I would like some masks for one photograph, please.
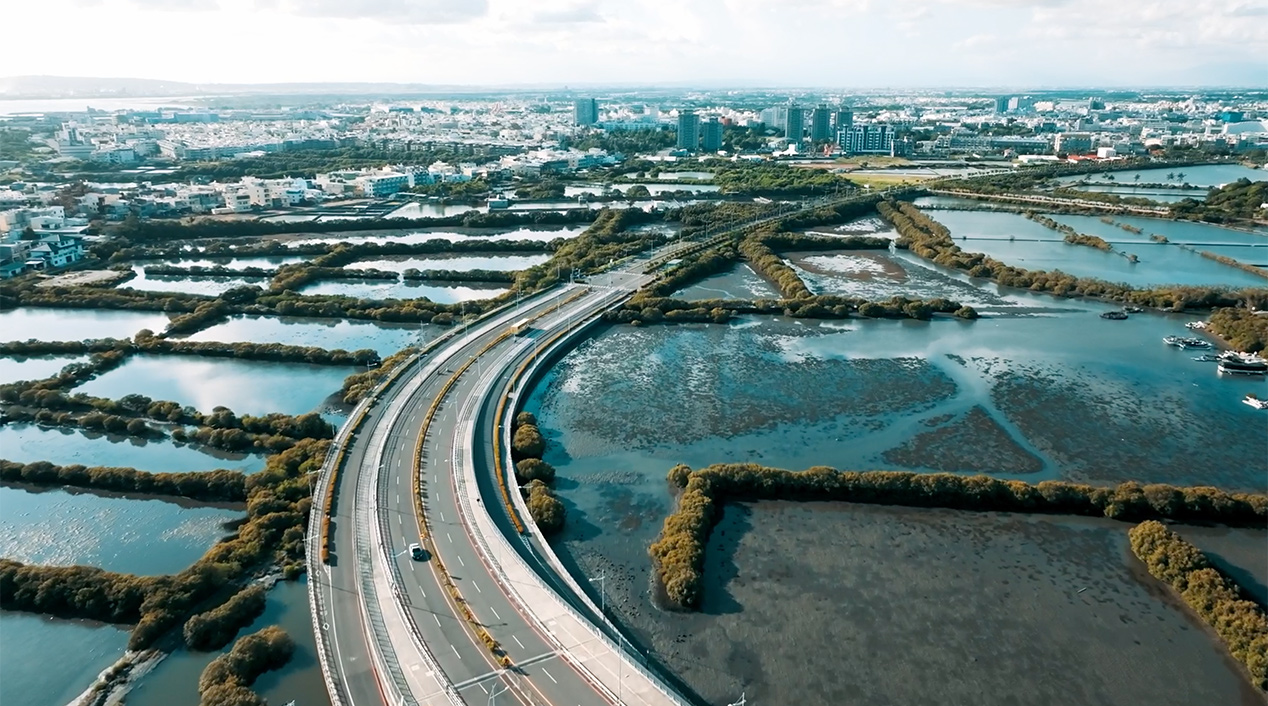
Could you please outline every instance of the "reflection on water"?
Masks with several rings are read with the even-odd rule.
[[[408,269],[430,270],[435,269],[462,271],[472,270],[509,271],[519,271],[545,262],[550,259],[550,255],[545,253],[528,254],[482,255],[442,255],[421,257],[415,256],[405,256],[359,261],[347,265],[346,269],[373,269],[403,272]]]
[[[123,365],[80,386],[76,390],[91,395],[117,399],[133,392],[159,400],[171,400],[207,413],[218,406],[227,406],[239,415],[258,415],[270,413],[300,414],[314,411],[328,397],[341,389],[344,378],[356,370],[350,367],[176,356],[153,356],[141,354],[130,357]]]
[[[259,268],[266,269],[275,269],[285,264],[291,264],[305,260],[308,256],[292,255],[260,256],[223,258],[183,259],[172,261],[148,260],[139,260],[134,263],[141,266],[164,264],[171,264],[181,267],[223,267],[229,269]]]
[[[939,211],[935,218],[948,228],[956,242],[965,251],[983,253],[1009,264],[1032,270],[1059,270],[1079,277],[1090,277],[1142,287],[1172,284],[1193,285],[1264,286],[1264,279],[1251,273],[1210,260],[1190,251],[1153,242],[1126,245],[1116,248],[1137,255],[1139,262],[1132,262],[1121,254],[1061,242],[1061,235],[1017,214],[961,211]]]
[[[27,563],[58,565],[88,565],[125,573],[156,575],[179,572],[203,555],[210,546],[230,532],[225,525],[243,518],[244,510],[201,506],[151,498],[133,498],[63,490],[40,490],[0,486],[0,556]]]
[[[673,297],[692,301],[714,299],[775,299],[780,297],[779,292],[763,278],[758,275],[747,263],[738,263],[727,271],[709,276],[672,294]]]
[[[183,472],[212,470],[222,468],[253,472],[264,468],[264,458],[258,455],[234,453],[176,443],[168,439],[145,439],[103,434],[77,429],[39,427],[32,424],[11,424],[0,425],[0,455],[9,460],[25,463],[47,461],[59,465],[111,466],[132,467],[151,472]]]
[[[348,242],[354,244],[370,242],[416,244],[434,240],[443,240],[453,242],[489,242],[525,240],[547,242],[560,238],[568,239],[575,237],[584,231],[589,225],[568,227],[523,227],[511,230],[484,229],[480,228],[417,230],[389,232],[379,232],[368,235],[353,233],[297,239],[291,242],[295,244],[332,243]]]
[[[274,343],[353,351],[368,348],[385,357],[407,346],[425,343],[444,332],[442,327],[422,324],[305,318],[238,315],[222,323],[189,335],[188,340],[203,341]]]
[[[302,288],[301,293],[311,295],[337,295],[376,300],[393,299],[426,299],[435,303],[449,304],[495,298],[509,290],[505,285],[470,283],[457,284],[449,282],[392,281],[371,280],[336,280],[315,283]]]
[[[251,688],[273,704],[285,704],[293,700],[303,706],[325,706],[329,703],[317,658],[307,598],[306,577],[296,582],[279,582],[269,591],[264,614],[253,623],[239,632],[239,636],[252,633],[270,625],[280,625],[296,642],[296,650],[290,662],[282,669],[266,673]],[[146,676],[138,688],[128,695],[128,706],[164,706],[175,703],[197,703],[197,683],[200,673],[212,659],[230,648],[226,647],[222,652],[201,653],[178,649],[162,662],[154,672]]]
[[[1114,182],[1104,179],[1105,172],[1060,178],[1056,181],[1065,184],[1073,184],[1086,179],[1095,184],[1115,184],[1122,186],[1141,184],[1172,184],[1179,186],[1184,183],[1194,186],[1203,187],[1219,186],[1244,178],[1254,181],[1268,181],[1268,170],[1252,169],[1239,164],[1217,164],[1183,167],[1113,171]],[[1205,190],[1176,190],[1199,200],[1205,198],[1206,194]]]
[[[63,620],[25,613],[0,610],[0,703],[28,706],[64,706],[81,693],[99,674],[124,654],[129,637],[130,627],[79,621]]]
[[[143,329],[161,331],[167,326],[168,316],[162,313],[153,312],[67,309],[54,308],[19,308],[0,312],[0,341],[46,340],[76,340],[94,338],[126,338]]]
[[[6,384],[23,380],[34,380],[47,378],[57,373],[70,363],[81,363],[87,361],[87,357],[67,356],[36,356],[15,358],[5,357],[0,357],[0,384]]]
[[[268,278],[248,277],[198,276],[192,277],[164,275],[147,275],[140,265],[132,267],[137,276],[121,284],[116,288],[123,289],[132,289],[140,291],[177,292],[217,296],[230,289],[246,286],[267,286]]]

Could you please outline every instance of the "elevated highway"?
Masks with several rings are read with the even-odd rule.
[[[494,312],[472,328],[455,328],[402,366],[351,414],[318,478],[308,536],[309,593],[323,675],[334,706],[495,703],[672,705],[688,703],[625,640],[561,565],[529,519],[509,464],[509,417],[515,409],[503,401],[527,383],[523,370],[553,346],[559,346],[652,279],[651,271],[687,251],[710,246],[738,232],[787,215],[788,211],[712,230],[696,241],[681,241],[618,264],[619,268],[579,284],[569,284]],[[323,527],[322,503],[329,493],[335,499],[329,527]],[[414,561],[407,548],[417,542],[426,549],[427,561]],[[804,203],[802,210],[837,204],[847,200]],[[530,318],[531,330],[517,335],[515,323]]]

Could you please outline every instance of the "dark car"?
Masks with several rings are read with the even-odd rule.
[[[408,548],[411,556],[414,560],[421,561],[426,560],[427,556],[426,551],[417,543],[412,543]]]

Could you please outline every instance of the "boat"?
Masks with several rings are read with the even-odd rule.
[[[1124,320],[1128,318],[1127,314],[1121,311],[1108,311],[1100,314],[1100,317],[1104,319],[1115,320]]]
[[[1243,398],[1242,402],[1256,409],[1261,410],[1268,409],[1268,400],[1260,399],[1253,394],[1248,394]]]
[[[1144,309],[1142,307],[1130,305],[1123,306],[1123,311],[1128,314],[1143,313]]]
[[[1217,355],[1207,353],[1193,358],[1194,361],[1203,362],[1218,362],[1219,358]]]
[[[1241,375],[1268,375],[1268,361],[1256,355],[1239,353],[1228,351],[1219,355],[1217,369],[1220,374]]]
[[[1169,335],[1163,338],[1164,343],[1183,349],[1195,348],[1196,349],[1204,349],[1211,348],[1212,344],[1205,340],[1198,338]]]
[[[1186,328],[1193,330],[1205,330],[1207,327],[1207,322],[1201,321],[1196,321],[1194,322],[1190,322],[1185,324]]]

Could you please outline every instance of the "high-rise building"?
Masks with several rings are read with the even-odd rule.
[[[795,105],[791,104],[787,107],[785,131],[785,136],[789,141],[800,142],[804,136],[804,113],[803,109]]]
[[[701,126],[701,149],[705,152],[716,152],[722,149],[723,143],[723,125],[716,117],[704,122]]]
[[[580,126],[590,126],[595,124],[598,120],[598,107],[597,102],[593,97],[574,100],[574,124]]]
[[[845,106],[840,106],[837,111],[836,116],[836,122],[835,127],[838,132],[842,130],[848,130],[853,127],[853,112],[852,108]]]
[[[994,113],[1003,113],[1007,112],[1009,107],[1010,97],[998,97],[994,99]]]
[[[871,153],[891,153],[894,148],[894,131],[890,125],[868,125],[854,125],[850,129],[840,131],[838,135],[838,142],[843,152],[848,154]]]
[[[811,117],[811,140],[816,143],[828,141],[832,139],[831,126],[831,112],[828,106],[821,104],[814,108]]]
[[[678,149],[695,150],[699,148],[699,129],[700,125],[699,116],[693,111],[684,109],[679,112],[677,124],[677,141],[676,145]]]
[[[787,114],[787,108],[783,106],[774,106],[763,110],[760,114],[760,119],[766,127],[778,130],[782,130],[786,128]]]

